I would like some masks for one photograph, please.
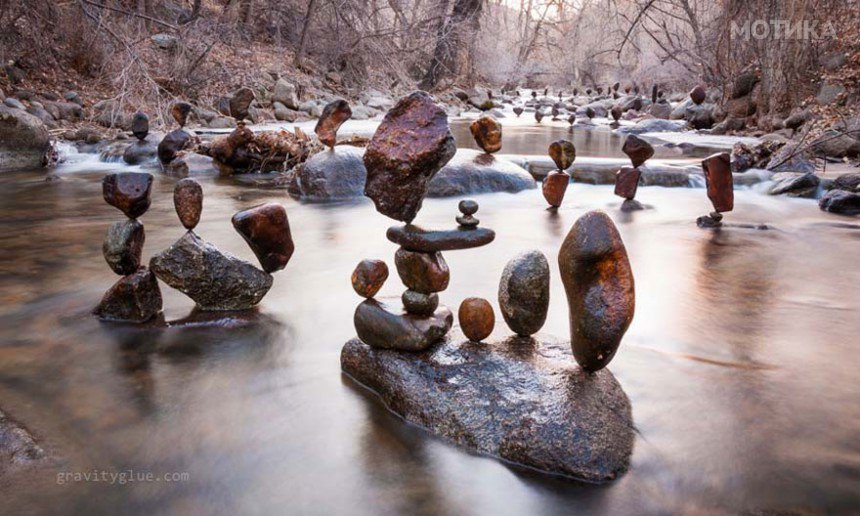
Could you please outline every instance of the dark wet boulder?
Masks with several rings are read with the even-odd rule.
[[[272,285],[272,276],[248,263],[221,251],[189,231],[169,248],[151,258],[150,267],[157,277],[170,286],[182,292],[195,301],[201,310],[239,310],[251,308],[260,302]]]
[[[372,298],[383,286],[389,275],[388,267],[383,260],[365,259],[358,264],[351,275],[351,281],[353,288],[358,295],[367,298]]]
[[[699,105],[703,103],[706,99],[707,92],[703,86],[697,84],[689,93],[690,98],[694,104]]]
[[[788,143],[774,150],[763,167],[773,172],[787,172],[810,173],[815,171],[814,163],[810,160],[808,154],[801,149],[799,143]]]
[[[112,270],[119,275],[126,275],[134,273],[140,266],[142,249],[145,241],[144,225],[135,219],[127,219],[123,221],[114,223],[108,228],[103,244],[103,254],[106,261]]]
[[[630,403],[616,379],[606,370],[591,374],[573,366],[569,350],[557,342],[518,338],[479,344],[452,339],[419,353],[406,353],[370,347],[357,339],[350,340],[341,351],[341,367],[345,373],[377,394],[386,407],[406,420],[462,448],[534,470],[592,482],[606,482],[616,479],[628,469],[634,441],[634,429]]]
[[[339,99],[329,103],[323,108],[322,113],[314,129],[321,143],[333,149],[337,141],[337,132],[341,125],[352,116],[352,111],[347,101]]]
[[[821,210],[832,213],[844,215],[860,215],[860,194],[837,189],[827,192],[819,201],[819,206]]]
[[[836,130],[827,130],[811,144],[813,150],[817,153],[825,156],[837,158],[854,157],[860,156],[860,139],[858,139],[860,133],[856,133],[852,136]]]
[[[398,308],[395,308],[374,299],[367,299],[358,305],[354,314],[354,324],[359,338],[363,344],[374,348],[404,351],[421,351],[444,338],[453,324],[453,314],[447,307],[439,306],[432,315],[428,316],[407,313]]]
[[[694,129],[707,129],[711,128],[714,122],[713,110],[713,106],[709,104],[694,104],[686,107],[684,118]]]
[[[285,208],[277,203],[266,203],[235,213],[232,218],[232,224],[236,230],[250,246],[265,271],[271,273],[285,268],[289,261],[295,249],[291,234],[288,217]]]
[[[622,150],[630,159],[634,167],[638,167],[653,156],[655,151],[652,145],[634,134],[631,134],[626,137]]]
[[[388,240],[400,245],[406,250],[429,253],[438,251],[457,250],[479,247],[489,244],[495,239],[495,232],[490,229],[481,227],[465,229],[445,230],[428,230],[412,224],[401,226],[393,226],[388,228],[386,235]]]
[[[495,317],[493,309],[489,302],[485,299],[474,297],[463,299],[458,311],[458,319],[461,330],[466,337],[472,341],[479,342],[488,337],[493,331],[495,324]]]
[[[122,322],[142,323],[151,319],[162,311],[162,296],[155,275],[145,267],[140,267],[136,272],[123,277],[112,286],[104,295],[98,306],[92,312],[101,319]]]
[[[496,119],[491,116],[482,116],[470,124],[470,131],[472,135],[479,147],[488,153],[493,153],[499,151],[502,146],[502,127]]]
[[[838,176],[833,183],[833,188],[843,190],[850,192],[856,192],[860,193],[860,173],[849,173]]]
[[[729,153],[724,152],[712,155],[702,161],[702,167],[705,177],[706,182],[707,194],[713,205],[716,212],[725,212],[732,211],[733,207],[733,179]]]
[[[193,148],[199,141],[196,135],[188,130],[181,128],[170,132],[164,137],[158,145],[157,151],[158,157],[162,164],[169,164],[181,151]]]
[[[385,116],[374,135],[364,155],[364,161],[367,171],[365,195],[371,198],[380,213],[400,221],[411,222],[419,211],[429,182],[444,165],[454,156],[456,149],[454,138],[450,131],[445,111],[433,102],[433,98],[425,92],[416,91],[400,100]]]
[[[0,172],[16,170],[42,168],[48,164],[48,156],[51,150],[50,135],[46,126],[39,118],[22,110],[11,108],[5,105],[0,105]]]
[[[537,250],[532,250],[518,255],[511,259],[504,268],[499,285],[498,298],[501,313],[505,321],[511,330],[518,335],[525,337],[535,334],[543,327],[547,316],[550,297],[550,272],[548,262],[544,254]]]
[[[820,180],[818,176],[812,172],[805,174],[801,173],[782,172],[775,174],[771,179],[775,182],[768,192],[771,195],[787,195],[793,197],[801,197],[812,198],[816,196]]]
[[[147,211],[151,203],[151,188],[154,177],[148,173],[121,172],[109,174],[104,177],[102,183],[102,191],[104,200],[110,205],[120,210],[128,217],[133,219],[141,216]]]
[[[405,310],[411,314],[426,316],[430,316],[435,312],[439,305],[439,298],[437,293],[426,294],[407,289],[401,296],[401,301]]]
[[[612,360],[633,317],[635,308],[634,280],[624,244],[612,220],[603,212],[591,211],[579,218],[566,237],[559,251],[558,260],[562,282],[566,291],[569,308],[571,343],[574,356],[582,368],[589,371],[594,371],[604,368]]]
[[[363,160],[364,150],[360,148],[344,145],[330,149],[324,150],[313,155],[304,163],[296,167],[290,192],[299,197],[314,200],[320,200],[339,199],[362,196],[366,180],[367,172]]]
[[[446,197],[485,193],[499,192],[516,193],[521,191],[535,188],[536,184],[533,178],[525,169],[506,159],[470,149],[459,149],[454,156],[430,181],[425,194],[429,197]]]
[[[124,162],[130,165],[135,165],[155,160],[157,158],[158,150],[157,145],[153,142],[145,140],[136,140],[126,147],[123,153],[122,158]]]
[[[202,187],[196,180],[189,178],[184,178],[177,182],[174,188],[174,205],[178,216],[183,226],[187,229],[191,230],[195,228],[199,222],[202,211],[203,194]]]

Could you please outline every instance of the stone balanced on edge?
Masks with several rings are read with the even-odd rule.
[[[570,181],[570,176],[565,170],[572,166],[576,156],[576,149],[572,142],[565,140],[559,140],[550,144],[548,152],[558,169],[549,173],[544,180],[542,187],[542,192],[546,200],[551,208],[557,208],[561,206],[562,202]]]
[[[640,210],[645,208],[642,204],[635,200],[639,182],[641,177],[641,170],[639,167],[654,155],[654,148],[646,141],[634,135],[629,135],[623,145],[622,150],[631,160],[633,167],[622,167],[616,174],[616,180],[614,194],[624,199],[621,208],[622,211],[629,211]]]
[[[709,156],[702,161],[702,166],[706,181],[707,194],[714,208],[711,214],[697,218],[697,226],[704,228],[716,228],[722,225],[723,212],[733,211],[733,179],[729,153],[724,152]]]

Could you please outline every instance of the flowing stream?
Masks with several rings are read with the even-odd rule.
[[[694,219],[712,208],[702,188],[640,188],[637,199],[655,208],[624,215],[610,186],[571,185],[559,213],[549,212],[538,188],[518,194],[478,194],[480,224],[497,230],[496,242],[484,248],[446,253],[452,280],[440,300],[454,309],[469,295],[488,298],[497,312],[496,338],[510,334],[498,311],[497,288],[503,266],[516,252],[536,248],[548,255],[552,273],[550,312],[543,333],[568,336],[567,306],[556,263],[558,248],[575,219],[588,210],[603,209],[614,219],[626,244],[636,281],[636,316],[610,368],[631,400],[637,437],[629,471],[614,483],[598,486],[547,478],[459,450],[390,414],[375,398],[340,374],[340,347],[353,336],[352,313],[360,300],[350,286],[350,272],[362,258],[384,258],[393,272],[379,296],[399,296],[403,288],[393,269],[394,246],[384,236],[392,221],[377,213],[368,199],[324,204],[298,203],[281,190],[258,189],[221,176],[199,177],[205,192],[203,215],[197,233],[223,250],[256,263],[253,254],[229,223],[234,211],[273,200],[286,205],[297,250],[254,315],[224,318],[217,326],[206,325],[187,297],[163,285],[165,327],[128,327],[98,322],[89,312],[116,279],[102,258],[101,243],[107,226],[124,216],[101,199],[101,178],[107,170],[135,169],[76,157],[56,171],[59,180],[44,181],[44,171],[0,174],[0,409],[26,426],[50,453],[49,464],[0,479],[1,508],[14,512],[65,512],[365,514],[568,514],[601,511],[610,514],[770,511],[849,512],[860,504],[860,355],[856,351],[860,329],[860,223],[823,213],[814,201],[765,196],[752,189],[736,190],[735,209],[724,218],[730,224],[768,224],[768,231],[729,226],[719,231],[697,229]],[[141,218],[146,228],[145,261],[184,234],[171,202],[175,178],[156,173],[150,210]],[[545,154],[548,143],[566,134],[566,122],[544,130],[506,125],[504,153]],[[57,472],[128,471],[158,475],[188,473],[185,480],[120,483],[61,480]],[[438,228],[453,227],[459,199],[427,199],[415,223]],[[604,132],[575,133],[581,156],[619,156],[621,140]],[[461,146],[470,144],[464,124],[454,125]],[[691,157],[664,148],[658,157]]]

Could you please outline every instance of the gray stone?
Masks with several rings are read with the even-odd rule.
[[[826,193],[819,201],[819,206],[821,210],[836,214],[847,215],[860,215],[860,194],[850,192],[838,189],[834,189]]]
[[[532,250],[516,256],[507,263],[503,271],[499,286],[498,299],[501,312],[505,321],[512,331],[521,336],[529,336],[535,334],[542,328],[547,316],[550,296],[550,274],[548,262],[544,254],[537,250]]]
[[[125,148],[123,155],[123,160],[130,165],[134,165],[157,159],[158,146],[153,142],[136,140]]]
[[[776,150],[772,155],[764,168],[773,172],[790,172],[807,173],[814,172],[815,168],[813,162],[808,159],[804,152],[797,152],[798,144],[794,143],[789,143]]]
[[[843,85],[838,83],[823,83],[821,86],[816,98],[817,102],[821,105],[829,105],[834,103],[840,95],[844,93],[845,89]]]
[[[354,315],[354,324],[362,344],[375,348],[405,351],[421,351],[444,338],[453,324],[453,314],[447,307],[441,306],[436,309],[432,316],[424,316],[407,313],[373,299],[367,299],[358,305]]]
[[[240,310],[250,308],[259,303],[272,285],[272,276],[249,263],[222,252],[193,233],[189,231],[168,249],[156,255],[151,259],[150,268],[165,283],[189,296],[202,310]]]
[[[851,157],[857,157],[860,153],[860,139],[856,138],[835,130],[828,130],[812,143],[812,147],[815,152],[830,157],[840,158]]]
[[[364,149],[343,145],[324,150],[310,157],[304,164],[297,167],[292,191],[295,195],[313,200],[322,200],[358,197],[363,195],[367,172],[363,161]]]
[[[132,274],[140,267],[142,250],[145,240],[144,226],[137,219],[128,219],[124,221],[113,223],[108,229],[103,244],[103,255],[110,268],[116,273],[122,275]]]
[[[665,120],[657,118],[643,120],[632,126],[622,126],[615,130],[620,134],[638,134],[658,132],[675,132],[687,130],[687,123],[684,121]]]
[[[277,102],[292,110],[299,110],[300,106],[295,86],[282,78],[275,83],[271,98],[273,102]]]
[[[0,478],[18,466],[24,466],[44,459],[48,456],[43,449],[37,443],[34,437],[23,427],[0,411]]]
[[[0,172],[16,170],[42,168],[48,163],[48,155],[51,150],[50,136],[44,123],[36,117],[28,113],[5,106],[0,106]]]
[[[606,370],[591,374],[576,367],[563,344],[516,337],[499,342],[481,343],[448,341],[419,353],[406,353],[370,347],[357,339],[350,340],[341,351],[341,367],[345,373],[377,394],[386,407],[409,422],[470,451],[543,472],[593,482],[604,482],[616,479],[628,469],[634,441],[634,429],[630,403],[614,376]]]
[[[833,183],[833,188],[853,192],[860,192],[860,173],[849,173],[838,176]]]
[[[524,190],[536,188],[535,180],[526,170],[508,160],[471,149],[459,149],[455,155],[431,180],[428,186],[427,197],[445,197],[467,195],[481,193],[501,192],[516,193]]]
[[[811,198],[815,197],[820,182],[819,177],[812,172],[804,173],[779,172],[772,177],[775,183],[767,192],[771,195],[787,195],[793,197],[802,197]]]
[[[155,275],[145,267],[140,267],[136,272],[123,277],[112,286],[105,294],[99,304],[92,313],[101,319],[122,322],[142,323],[151,319],[161,312],[162,306],[162,296]]]

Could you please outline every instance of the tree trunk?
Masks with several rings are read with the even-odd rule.
[[[455,72],[458,55],[464,41],[466,31],[475,30],[479,25],[479,19],[482,9],[482,0],[456,0],[451,14],[437,35],[437,39],[431,63],[419,87],[425,90],[431,90],[437,86],[442,78]]]

